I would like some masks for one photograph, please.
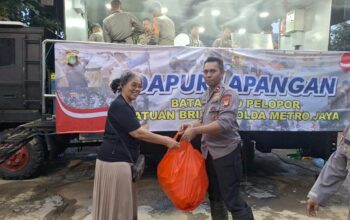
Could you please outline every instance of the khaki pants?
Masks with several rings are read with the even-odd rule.
[[[105,162],[97,159],[96,162],[95,175],[93,193],[92,218],[94,220],[130,220],[137,219],[137,211],[136,184],[132,183],[130,164],[126,162]]]

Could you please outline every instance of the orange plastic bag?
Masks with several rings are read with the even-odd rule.
[[[188,211],[193,210],[199,206],[204,199],[206,195],[208,187],[208,178],[206,172],[204,159],[198,150],[195,150],[191,144],[185,141],[180,141],[180,147],[177,149],[169,149],[160,162],[157,169],[158,180],[162,189],[177,209]],[[175,137],[176,140],[177,135]]]

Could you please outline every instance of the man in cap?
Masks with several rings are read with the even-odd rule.
[[[114,43],[133,44],[132,34],[140,34],[144,32],[144,28],[137,18],[133,15],[129,13],[125,12],[121,10],[121,4],[120,0],[111,0],[111,8],[112,14],[103,20],[103,31],[104,41],[109,43],[113,42]]]
[[[331,155],[326,164],[321,171],[321,172],[309,193],[307,197],[309,198],[306,203],[307,209],[307,214],[312,216],[316,216],[319,206],[320,205],[324,205],[329,198],[337,191],[349,175],[350,165],[350,123],[345,129],[339,144],[337,150]],[[349,183],[347,183],[347,187],[350,192]],[[350,220],[350,211],[347,219]]]
[[[153,17],[153,32],[155,36],[156,42],[156,44],[161,45],[174,45],[175,31],[175,25],[173,21],[167,16],[162,14],[161,9],[161,4],[158,2],[153,2],[150,7],[150,12],[152,13]]]

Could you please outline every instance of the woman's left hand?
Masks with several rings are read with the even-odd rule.
[[[170,148],[177,148],[181,145],[178,144],[180,143],[178,142],[172,138],[168,137],[164,137],[166,138],[166,144],[165,144],[168,148],[172,149]]]

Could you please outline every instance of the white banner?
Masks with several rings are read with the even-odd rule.
[[[224,82],[239,94],[241,100],[238,116],[241,130],[296,131],[335,131],[342,130],[349,120],[350,102],[350,53],[334,52],[292,52],[268,50],[230,49],[204,48],[132,46],[105,44],[86,44],[56,43],[55,48],[56,86],[58,98],[57,119],[57,130],[62,133],[81,132],[101,132],[104,128],[104,122],[109,103],[116,97],[110,92],[109,83],[127,69],[131,69],[143,77],[143,91],[134,104],[137,111],[137,115],[142,124],[147,124],[151,131],[177,131],[182,123],[198,119],[201,114],[201,102],[200,97],[207,88],[202,73],[203,63],[208,56],[217,56],[223,58],[226,72]]]

